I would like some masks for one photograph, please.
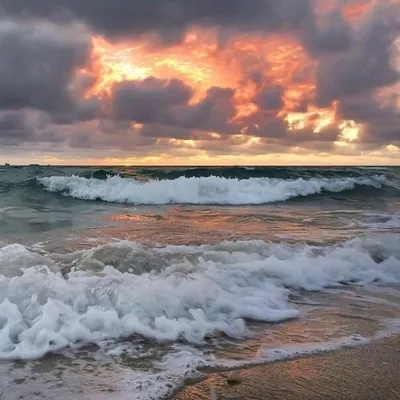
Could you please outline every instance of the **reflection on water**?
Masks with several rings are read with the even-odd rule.
[[[395,201],[382,205],[381,209],[356,208],[354,203],[339,208],[337,203],[321,203],[316,202],[233,207],[176,205],[148,206],[134,206],[78,201],[74,200],[73,208],[68,202],[62,206],[51,205],[38,208],[9,206],[0,208],[0,239],[5,242],[32,243],[56,238],[63,239],[79,238],[76,245],[84,245],[83,237],[104,242],[111,238],[124,239],[149,244],[211,244],[226,240],[262,240],[278,242],[282,241],[291,242],[300,241],[319,244],[324,243],[332,243],[373,232],[400,232],[400,219],[399,204]]]
[[[317,244],[332,243],[344,240],[376,231],[400,232],[400,215],[397,220],[393,215],[387,216],[377,213],[376,215],[366,214],[358,210],[334,210],[320,211],[311,207],[288,207],[268,206],[232,208],[213,207],[209,208],[182,206],[171,206],[154,210],[126,209],[111,214],[105,217],[106,228],[92,229],[90,234],[100,238],[110,236],[144,243],[175,244],[211,244],[227,240],[248,240],[283,241],[287,242],[304,241]]]

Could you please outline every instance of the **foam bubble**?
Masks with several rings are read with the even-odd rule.
[[[20,245],[5,246],[0,251],[0,359],[38,358],[49,352],[86,343],[97,343],[112,338],[117,339],[137,335],[161,341],[184,340],[191,343],[203,343],[204,339],[220,332],[235,338],[243,338],[249,333],[244,320],[249,319],[270,322],[299,317],[299,313],[289,301],[290,294],[297,289],[317,290],[346,283],[368,284],[377,280],[386,283],[400,282],[400,235],[387,234],[347,242],[342,245],[323,247],[265,243],[260,241],[227,242],[216,245],[190,246],[168,246],[164,248],[146,248],[130,242],[117,242],[64,255],[54,254],[40,255]],[[7,266],[11,266],[11,272],[6,274]]]
[[[334,193],[353,189],[358,185],[380,188],[386,181],[385,176],[377,176],[368,178],[318,179],[314,178],[307,180],[301,178],[296,180],[288,180],[265,178],[252,178],[244,180],[215,177],[188,178],[180,177],[174,180],[167,180],[142,182],[131,179],[114,176],[104,180],[74,176],[53,176],[38,179],[45,189],[52,192],[61,192],[74,198],[86,200],[100,200],[111,202],[138,204],[167,204],[171,203],[188,204],[230,204],[234,205],[261,204],[282,201],[301,196],[307,196],[321,193],[325,191]]]

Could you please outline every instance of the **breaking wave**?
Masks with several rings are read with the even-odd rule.
[[[113,242],[90,249],[64,254],[54,254],[35,251],[18,244],[7,245],[0,248],[0,359],[29,359],[42,357],[49,352],[90,343],[100,343],[107,339],[118,339],[135,335],[162,341],[183,340],[192,343],[202,343],[208,337],[221,333],[238,339],[249,334],[245,319],[269,322],[300,317],[300,313],[288,299],[295,290],[320,290],[345,284],[395,283],[400,281],[400,234],[383,234],[379,236],[359,238],[333,246],[319,246],[275,244],[258,241],[224,242],[216,245],[188,246],[169,246],[161,248],[146,248],[132,242]]]
[[[180,177],[173,180],[164,180],[140,181],[130,178],[125,178],[118,176],[113,176],[106,179],[89,178],[74,176],[55,176],[39,178],[40,183],[48,192],[59,192],[77,199],[88,200],[99,200],[110,202],[153,205],[158,204],[209,204],[232,205],[254,205],[285,201],[290,199],[325,193],[336,193],[363,188],[382,189],[387,182],[386,176],[380,175],[375,175],[371,177],[363,177],[294,179],[290,180],[271,178],[252,178],[244,180],[223,178],[214,176],[197,178]]]

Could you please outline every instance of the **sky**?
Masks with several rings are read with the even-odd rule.
[[[26,164],[31,163],[70,165],[353,165],[400,165],[400,0],[73,0],[0,0],[0,163]]]

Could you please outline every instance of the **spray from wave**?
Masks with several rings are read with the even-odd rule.
[[[244,180],[215,177],[188,178],[182,177],[172,180],[157,180],[142,182],[133,179],[116,176],[110,177],[105,180],[75,176],[54,176],[37,179],[48,192],[60,192],[71,197],[84,200],[102,200],[108,202],[151,205],[158,204],[209,204],[232,205],[253,205],[284,201],[298,197],[303,197],[318,194],[325,192],[337,193],[348,190],[352,190],[360,186],[376,188],[381,188],[386,182],[385,176],[377,175],[371,177],[350,177],[338,179],[320,178],[288,180],[269,178],[252,178]]]

